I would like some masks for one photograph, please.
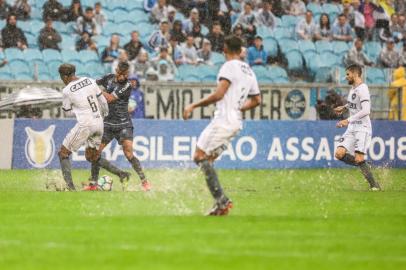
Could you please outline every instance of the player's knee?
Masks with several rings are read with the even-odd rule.
[[[355,158],[355,163],[358,165],[364,162],[364,158],[365,157],[356,155]]]
[[[62,146],[58,152],[58,155],[60,159],[64,159],[69,158],[69,157],[71,153],[68,149],[63,146]]]
[[[134,156],[132,150],[124,149],[123,151],[125,156],[127,159],[127,160],[131,160]]]
[[[345,149],[339,148],[338,148],[335,153],[335,157],[339,160],[343,159],[346,153]]]
[[[85,151],[85,156],[86,160],[90,162],[94,162],[98,160],[99,156],[99,154],[97,150],[98,149],[87,147]]]

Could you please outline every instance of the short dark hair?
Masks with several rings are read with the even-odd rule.
[[[126,61],[121,61],[119,62],[117,67],[119,71],[124,72],[128,70],[129,70],[130,66],[128,62]]]
[[[67,63],[65,63],[60,65],[58,70],[60,75],[63,76],[70,76],[75,75],[76,69],[74,65]]]
[[[225,44],[227,47],[228,51],[232,53],[237,53],[238,55],[241,51],[241,48],[243,43],[241,39],[238,37],[234,35],[230,35],[225,38]]]
[[[93,8],[91,7],[87,7],[85,10],[85,12],[92,11],[93,11]]]
[[[347,18],[347,16],[343,13],[342,13],[337,16],[339,17],[343,17]]]
[[[346,70],[351,72],[355,72],[356,73],[360,76],[362,75],[362,70],[361,66],[360,66],[356,64],[352,64],[352,65],[347,66]]]
[[[95,6],[101,6],[101,2],[97,2],[96,1]]]

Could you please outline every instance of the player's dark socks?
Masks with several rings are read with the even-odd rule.
[[[140,161],[134,156],[129,162],[131,163],[132,167],[138,175],[141,181],[145,180],[146,178],[141,166]]]
[[[118,168],[114,165],[108,161],[104,158],[100,158],[98,162],[99,166],[114,174],[120,177],[125,172]]]
[[[91,181],[93,182],[97,182],[98,178],[99,178],[100,166],[99,161],[100,159],[96,161],[91,163]]]
[[[378,182],[376,182],[372,174],[371,170],[370,165],[364,161],[359,164],[359,166],[361,171],[364,177],[368,182],[371,188],[379,188],[380,190],[380,186]]]
[[[75,187],[73,183],[71,171],[71,163],[69,158],[60,158],[60,163],[63,177],[67,185],[68,189],[72,191],[76,190]]]
[[[354,156],[347,153],[346,153],[342,159],[340,160],[347,164],[353,166],[357,166],[359,165],[355,162],[355,158]]]
[[[207,184],[212,195],[216,200],[218,202],[222,202],[220,201],[226,200],[226,198],[224,194],[217,175],[215,170],[208,160],[204,160],[198,163],[198,164],[205,175]]]

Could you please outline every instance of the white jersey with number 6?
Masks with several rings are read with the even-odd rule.
[[[229,81],[230,85],[226,93],[222,99],[216,103],[216,110],[214,114],[214,119],[229,125],[240,125],[242,128],[242,114],[240,109],[246,101],[248,96],[255,95],[259,95],[260,93],[257,80],[254,72],[248,64],[239,60],[232,60],[226,62],[220,69],[217,79],[218,82],[223,79]]]
[[[94,124],[95,121],[102,121],[102,118],[100,110],[101,109],[98,101],[98,97],[103,94],[93,79],[85,77],[82,77],[77,80],[70,82],[63,90],[63,104],[62,109],[66,112],[72,111],[80,125],[87,126]]]

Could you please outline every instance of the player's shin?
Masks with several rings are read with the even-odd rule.
[[[375,180],[371,171],[371,169],[369,165],[364,161],[362,161],[359,165],[361,171],[365,179],[366,179],[370,186],[370,188],[375,188],[380,189],[380,186],[378,182],[376,181]]]
[[[141,181],[145,180],[146,178],[141,165],[139,160],[134,156],[128,161],[131,163],[132,167],[138,175]]]
[[[93,183],[97,183],[97,181],[99,177],[100,167],[99,160],[101,159],[96,160],[98,161],[91,162],[91,182]]]
[[[218,179],[217,173],[216,172],[212,165],[208,160],[205,160],[198,162],[198,164],[205,175],[207,185],[212,195],[216,200],[217,202],[221,204],[225,203],[228,199],[224,194],[223,190]]]
[[[66,183],[69,190],[74,191],[75,189],[75,187],[73,183],[71,171],[71,163],[69,157],[60,157],[60,163],[63,177]]]
[[[354,156],[347,153],[340,159],[340,160],[349,165],[353,166],[357,166],[359,165],[355,162],[355,158]]]

